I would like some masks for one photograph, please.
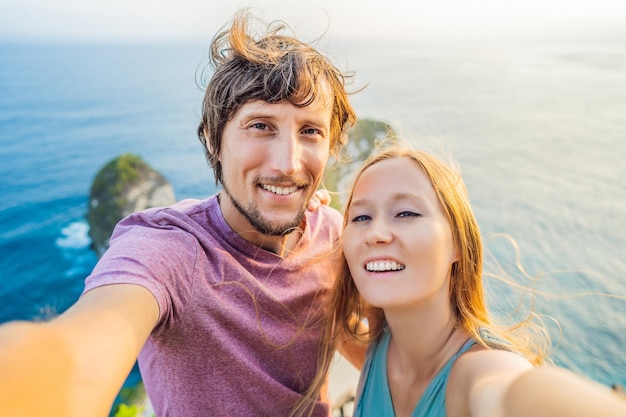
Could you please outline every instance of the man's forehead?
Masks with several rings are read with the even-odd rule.
[[[300,106],[287,101],[273,103],[263,100],[253,100],[246,103],[240,108],[238,112],[240,116],[243,116],[255,114],[267,114],[268,116],[275,113],[278,115],[283,113],[286,106],[299,110],[299,113],[309,113],[330,114],[332,107],[332,98],[316,96],[314,100],[310,103],[304,106]]]

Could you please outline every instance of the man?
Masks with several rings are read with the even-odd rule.
[[[157,416],[287,416],[315,376],[323,301],[333,279],[333,247],[339,236],[341,215],[325,205],[310,213],[305,208],[320,182],[329,154],[341,148],[346,128],[355,121],[355,114],[347,99],[343,75],[313,48],[273,28],[256,40],[249,32],[249,15],[239,12],[230,27],[216,36],[210,49],[215,72],[208,84],[198,133],[222,192],[203,201],[187,200],[167,208],[153,209],[132,215],[118,224],[109,248],[86,281],[85,293],[66,313],[48,323],[13,323],[0,327],[0,370],[0,403],[6,415],[105,416],[137,357],[148,393]],[[314,407],[314,416],[329,416],[329,405],[320,400]]]

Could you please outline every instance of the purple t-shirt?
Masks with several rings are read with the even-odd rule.
[[[325,205],[315,212],[306,214],[307,227],[293,252],[284,258],[249,243],[236,234],[223,219],[217,198],[213,196],[205,201],[184,200],[168,208],[152,209],[134,214],[121,221],[114,231],[109,248],[86,281],[85,292],[96,287],[116,283],[133,283],[147,288],[158,301],[160,312],[158,322],[139,356],[139,365],[146,388],[157,416],[205,417],[210,416],[287,416],[316,373],[317,345],[321,336],[320,318],[323,301],[334,279],[334,251],[340,233],[341,215]],[[330,413],[328,403],[318,402],[314,415],[327,417]]]

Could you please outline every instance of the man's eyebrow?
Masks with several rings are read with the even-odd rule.
[[[244,118],[254,118],[258,117],[267,118],[272,116],[271,112],[269,112],[266,110],[261,108],[257,108],[253,109],[247,108],[249,109],[244,109],[240,110],[240,116]]]

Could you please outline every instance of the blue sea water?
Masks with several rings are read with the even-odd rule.
[[[355,87],[368,86],[352,98],[359,116],[386,120],[417,145],[453,157],[460,165],[489,251],[514,281],[537,289],[536,309],[558,321],[560,329],[552,324],[556,361],[605,384],[626,384],[626,256],[626,98],[626,30],[598,31],[559,31],[531,38],[494,38],[400,40],[392,42],[357,40],[333,40],[329,49],[338,65],[357,72]],[[175,188],[177,198],[204,198],[217,190],[195,134],[203,90],[197,85],[199,69],[205,66],[208,43],[157,44],[4,43],[0,46],[0,323],[16,319],[43,319],[62,312],[76,300],[97,257],[90,251],[85,217],[91,180],[104,164],[121,153],[134,152],[166,176]],[[489,298],[494,310],[501,313],[513,307],[520,296],[498,280],[486,278]],[[533,281],[516,272],[514,249],[500,234],[505,233],[519,245],[522,265]]]

